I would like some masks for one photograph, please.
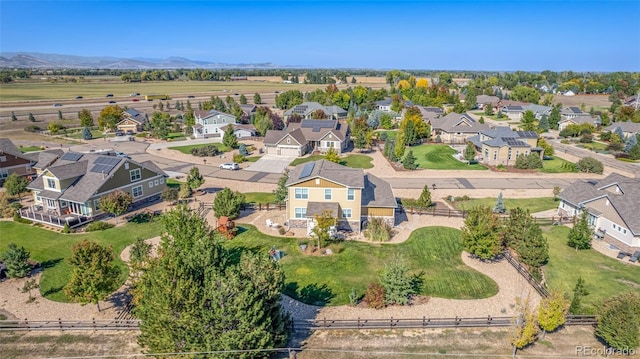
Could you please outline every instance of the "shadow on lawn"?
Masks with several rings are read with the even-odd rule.
[[[331,289],[325,284],[319,285],[316,283],[310,284],[300,289],[297,282],[286,283],[284,293],[303,302],[303,303],[320,306],[323,306],[330,302],[335,296]]]

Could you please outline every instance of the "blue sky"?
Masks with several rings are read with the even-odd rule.
[[[272,62],[276,64],[334,68],[424,69],[469,70],[640,71],[640,1],[408,1],[351,1],[331,2],[309,1],[80,1],[0,1],[0,52],[35,52],[87,56],[109,56],[131,58],[164,58],[174,56],[198,60],[236,64]]]

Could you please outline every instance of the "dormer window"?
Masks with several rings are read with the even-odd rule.
[[[56,181],[54,179],[48,178],[47,179],[47,187],[52,189],[56,189]]]

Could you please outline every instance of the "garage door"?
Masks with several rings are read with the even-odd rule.
[[[268,154],[277,155],[278,153],[278,148],[276,147],[266,147],[267,153]]]
[[[291,148],[281,147],[279,153],[279,155],[284,156],[299,156],[299,149],[297,148]]]

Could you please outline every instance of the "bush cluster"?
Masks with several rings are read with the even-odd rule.
[[[391,236],[391,227],[387,224],[383,218],[378,217],[374,217],[368,221],[366,230],[364,232],[365,237],[372,241],[385,242],[389,240]]]
[[[110,223],[101,221],[91,222],[86,228],[87,232],[104,230],[115,227],[114,226],[114,225]]]
[[[519,169],[538,169],[543,167],[543,163],[541,157],[536,153],[531,153],[528,155],[519,155],[516,160],[515,167]]]
[[[193,148],[191,150],[191,154],[194,156],[200,157],[215,156],[220,154],[221,153],[216,146],[212,145],[206,145],[208,146]]]

